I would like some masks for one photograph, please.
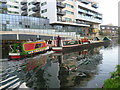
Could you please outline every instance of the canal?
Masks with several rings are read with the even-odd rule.
[[[6,55],[7,49],[3,50],[3,53],[4,55],[2,59],[0,59],[0,64],[1,62],[0,69],[0,74],[1,80],[0,85],[0,89],[15,88],[28,88],[38,90],[42,88],[101,88],[105,79],[110,78],[110,72],[116,71],[115,70],[115,68],[118,63],[118,48],[119,46],[115,43],[113,41],[113,43],[106,46],[102,46],[98,47],[85,49],[83,50],[79,50],[72,52],[71,51],[69,52],[57,53],[50,51],[44,54],[41,54],[34,57],[22,59],[23,60],[9,60],[7,57],[7,53]]]

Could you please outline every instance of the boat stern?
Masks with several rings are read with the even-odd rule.
[[[9,58],[12,59],[17,59],[21,58],[20,53],[9,53]]]

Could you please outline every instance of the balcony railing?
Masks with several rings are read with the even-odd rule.
[[[88,4],[91,2],[87,0],[77,0],[83,3]]]
[[[71,23],[80,24],[89,25],[89,24],[85,22],[85,23],[77,21],[69,21],[61,19],[59,19],[56,21],[65,22]]]
[[[99,7],[95,4],[93,4],[92,7],[97,8]]]
[[[80,18],[88,21],[100,23],[102,22],[102,20],[91,17],[79,15]]]
[[[21,2],[21,5],[27,5],[27,2]]]
[[[27,16],[29,14],[26,12],[27,11],[21,13],[22,16]]]
[[[62,2],[57,2],[57,6],[63,8],[65,8],[65,4],[61,3]]]
[[[33,7],[32,9],[34,12],[39,11],[40,11],[40,8],[38,7]]]
[[[41,3],[38,2],[32,2],[33,5],[37,5]]]
[[[27,8],[27,6],[23,6],[22,8],[21,6],[21,10],[26,10]]]
[[[58,16],[59,15],[63,15],[62,16],[66,14],[64,11],[57,11]]]
[[[40,17],[40,12],[36,12],[32,14],[29,16]]]

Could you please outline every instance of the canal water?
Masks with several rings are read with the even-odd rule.
[[[42,88],[101,88],[105,79],[110,78],[110,72],[112,72],[116,70],[116,68],[115,68],[118,63],[118,45],[114,43],[111,44],[106,46],[102,46],[93,48],[89,48],[84,50],[79,50],[72,52],[71,51],[66,53],[65,52],[61,53],[56,53],[51,51],[44,54],[41,54],[34,57],[22,59],[23,60],[9,60],[7,57],[7,53],[6,55],[7,50],[3,50],[4,56],[1,60],[0,58],[1,65],[0,66],[0,81],[1,79],[0,85],[0,89],[15,88],[26,88],[38,90]]]

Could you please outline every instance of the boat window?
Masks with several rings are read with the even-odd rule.
[[[22,50],[21,46],[17,46],[16,49],[17,52],[22,52]]]
[[[36,43],[35,48],[39,48],[43,46],[42,45],[41,43],[38,44],[37,45]]]
[[[79,44],[81,44],[81,41],[79,39]]]
[[[79,44],[79,42],[77,41],[65,41],[64,40],[63,45],[72,45]]]

